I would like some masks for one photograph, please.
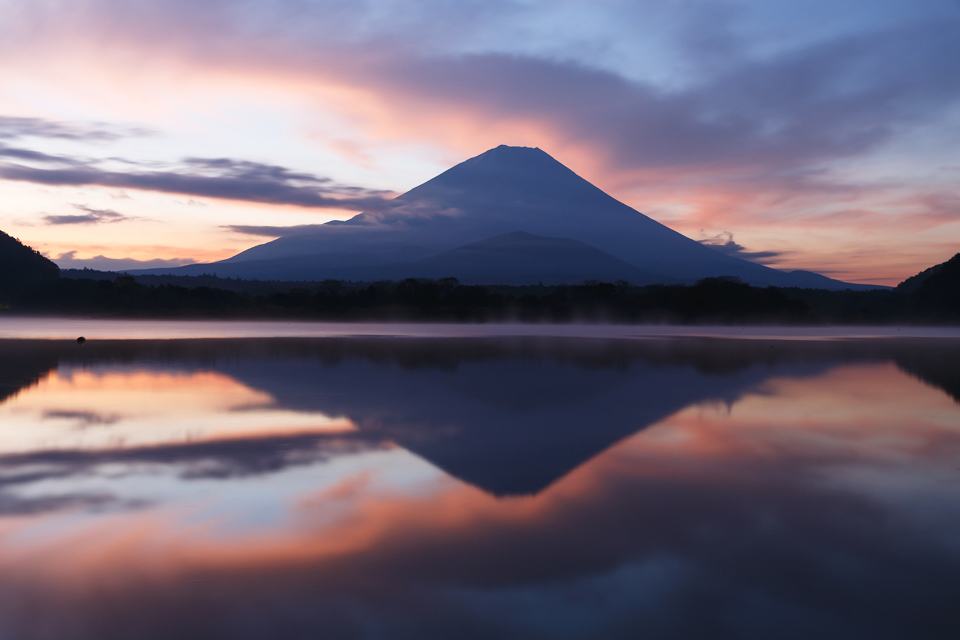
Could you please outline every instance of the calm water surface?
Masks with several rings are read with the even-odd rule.
[[[387,337],[373,337],[91,340],[0,339],[0,639],[218,638],[960,638],[960,340],[947,338],[755,340],[661,336],[655,339],[544,337]]]

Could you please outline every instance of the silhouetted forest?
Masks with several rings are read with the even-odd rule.
[[[323,282],[268,282],[218,278],[214,276],[134,276],[88,270],[59,270],[54,263],[0,231],[0,313],[17,314],[169,318],[267,318],[351,320],[502,321],[547,322],[586,321],[678,323],[886,324],[893,323],[960,323],[960,255],[911,277],[892,290],[840,291],[749,286],[732,277],[709,278],[690,285],[635,286],[623,281],[613,283],[589,281],[576,285],[542,286],[498,286],[462,285],[455,277],[436,280],[416,279],[363,283],[328,280]]]
[[[624,282],[613,283],[591,282],[567,286],[493,286],[463,285],[453,278],[435,280],[413,279],[367,283],[328,281],[317,283],[252,283],[248,281],[211,279],[217,286],[182,286],[170,283],[145,284],[128,275],[111,279],[65,278],[37,282],[23,288],[7,306],[6,313],[169,318],[274,318],[344,320],[513,321],[537,322],[592,321],[678,323],[774,323],[799,324],[836,323],[954,323],[960,320],[960,254],[918,282],[911,278],[909,289],[844,291],[752,287],[733,278],[710,278],[691,285],[633,286]]]
[[[139,284],[132,276],[122,276],[112,280],[62,279],[34,286],[21,293],[11,309],[20,312],[143,317],[241,317],[357,319],[398,319],[475,321],[498,320],[543,321],[595,320],[685,322],[710,321],[799,322],[808,317],[808,305],[777,290],[752,287],[730,279],[705,280],[693,286],[664,286],[634,287],[624,283],[588,283],[576,286],[492,288],[460,284],[456,279],[387,281],[359,285],[331,280],[310,288],[296,288],[259,295],[203,286],[191,288],[166,284],[156,286]]]

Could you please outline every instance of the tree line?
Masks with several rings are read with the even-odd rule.
[[[129,275],[111,279],[73,278],[50,279],[25,285],[3,305],[5,313],[140,318],[207,318],[360,320],[569,322],[740,323],[818,324],[951,323],[960,322],[960,253],[934,273],[905,289],[859,291],[834,291],[751,286],[729,277],[709,278],[690,285],[635,286],[624,282],[586,282],[576,285],[540,286],[487,286],[462,284],[456,279],[414,279],[361,283],[331,280],[301,286],[291,282],[287,288],[257,293],[210,286],[185,287],[174,284],[144,284]]]

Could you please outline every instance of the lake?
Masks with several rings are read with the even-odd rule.
[[[154,323],[6,319],[0,323],[0,639],[203,638],[778,638],[960,638],[960,336],[954,329],[778,329],[499,325],[348,325],[277,323]]]

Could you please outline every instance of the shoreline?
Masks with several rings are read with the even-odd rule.
[[[541,337],[623,339],[642,339],[684,337],[747,339],[819,340],[867,338],[919,338],[960,339],[960,326],[792,325],[660,325],[585,323],[509,323],[373,322],[355,321],[351,322],[205,319],[201,320],[94,319],[83,318],[22,316],[18,317],[0,317],[0,339],[75,339],[81,335],[88,339],[297,338],[393,337],[398,338],[476,338]]]

